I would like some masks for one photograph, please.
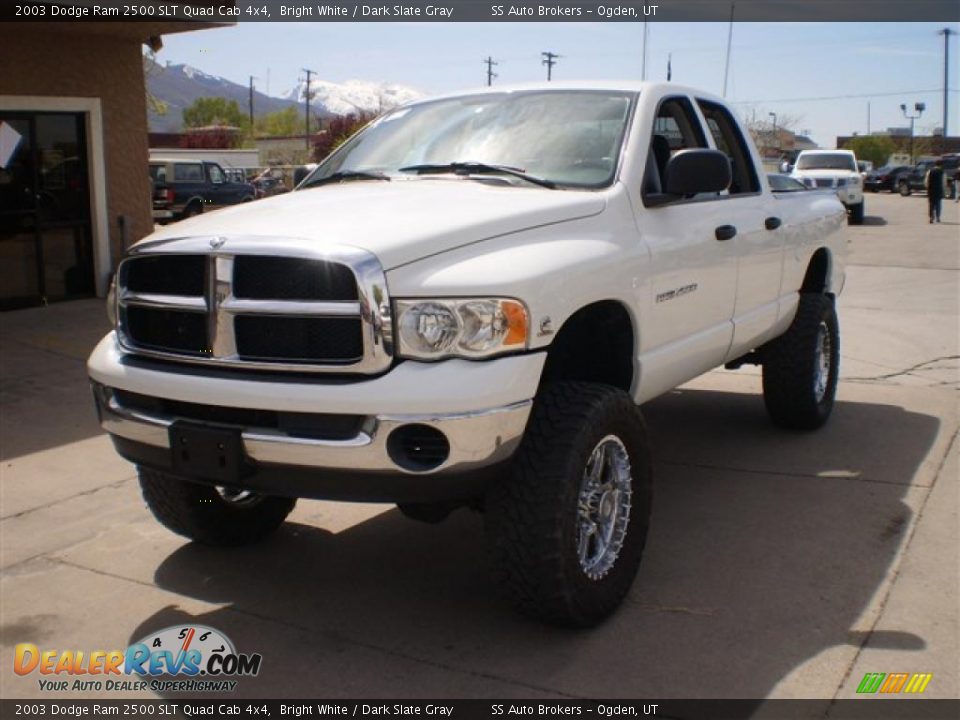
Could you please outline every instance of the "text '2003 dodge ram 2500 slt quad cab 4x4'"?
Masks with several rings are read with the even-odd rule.
[[[838,327],[834,300],[842,285],[844,208],[834,194],[805,191],[773,195],[748,136],[723,100],[672,84],[551,85],[489,90],[417,102],[386,113],[334,152],[291,194],[194,218],[141,240],[119,266],[110,305],[117,327],[92,351],[89,368],[102,424],[123,456],[138,465],[145,502],[167,528],[201,542],[226,545],[254,542],[279,527],[299,497],[394,502],[410,517],[435,521],[460,504],[482,510],[496,574],[519,609],[562,625],[592,625],[609,615],[625,597],[641,560],[651,507],[651,465],[647,436],[638,405],[721,364],[762,363],[764,404],[777,425],[808,430],[824,424],[832,409],[838,373]]]

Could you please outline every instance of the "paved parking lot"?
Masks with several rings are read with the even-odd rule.
[[[502,604],[489,584],[479,516],[460,510],[438,527],[413,523],[388,506],[301,502],[284,529],[259,547],[229,551],[190,545],[157,525],[140,499],[132,466],[119,459],[96,424],[84,372],[84,359],[107,325],[100,300],[2,314],[0,557],[0,693],[5,697],[57,697],[11,671],[14,644],[24,641],[59,649],[121,649],[151,631],[188,621],[224,630],[241,651],[264,654],[261,676],[240,682],[239,697],[427,697],[850,698],[865,672],[933,672],[926,697],[958,697],[960,672],[958,573],[958,300],[960,296],[960,206],[947,202],[942,225],[927,225],[925,198],[868,194],[866,225],[850,229],[850,268],[841,307],[843,380],[833,421],[822,432],[796,435],[774,429],[765,418],[756,368],[714,372],[645,406],[654,442],[655,477],[654,521],[643,566],[625,607],[605,625],[590,632],[563,631],[527,622]]]

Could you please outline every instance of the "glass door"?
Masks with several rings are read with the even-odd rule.
[[[0,309],[8,309],[94,295],[93,249],[90,222],[90,193],[84,115],[76,113],[0,113],[0,137],[12,138],[11,129],[19,136],[15,150],[0,171]]]

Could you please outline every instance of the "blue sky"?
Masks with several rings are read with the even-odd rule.
[[[339,82],[350,79],[407,84],[429,94],[485,84],[484,58],[489,55],[499,62],[497,84],[546,79],[539,52],[552,51],[562,56],[554,70],[557,79],[625,78],[641,79],[643,23],[242,23],[233,27],[166,36],[158,60],[191,65],[245,85],[252,74],[260,90],[277,96],[294,87],[304,66],[316,71],[318,78]],[[808,130],[819,144],[830,147],[837,134],[866,133],[869,104],[870,130],[907,125],[898,106],[925,101],[927,108],[916,126],[918,136],[943,125],[943,37],[937,34],[944,25],[925,23],[739,23],[734,25],[728,99],[746,114],[766,118],[771,111],[793,120],[795,130]],[[672,53],[673,81],[721,93],[728,24],[724,23],[649,23],[647,79],[665,79],[668,54]],[[950,135],[960,135],[960,95],[954,90],[949,95]],[[951,39],[951,88],[960,87],[960,48],[955,34]]]

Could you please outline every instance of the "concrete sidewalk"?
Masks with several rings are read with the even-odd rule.
[[[756,368],[711,373],[645,406],[656,458],[654,519],[643,567],[623,610],[591,632],[568,632],[527,622],[499,600],[489,582],[479,515],[460,510],[439,527],[411,523],[390,506],[301,502],[282,531],[259,546],[232,551],[191,545],[159,526],[142,504],[132,466],[119,459],[97,425],[83,367],[86,354],[107,328],[101,301],[85,301],[0,315],[0,692],[5,697],[83,697],[83,693],[48,693],[11,670],[14,645],[23,641],[58,649],[121,649],[150,632],[176,624],[201,623],[224,631],[242,651],[264,654],[261,675],[243,680],[233,697],[497,698],[851,698],[866,672],[933,672],[925,697],[960,697],[958,479],[958,205],[948,204],[942,226],[926,225],[924,198],[867,195],[867,224],[851,230],[851,265],[841,306],[843,375],[835,417],[821,432],[797,435],[775,430],[765,418]],[[827,701],[817,716],[830,716]]]

